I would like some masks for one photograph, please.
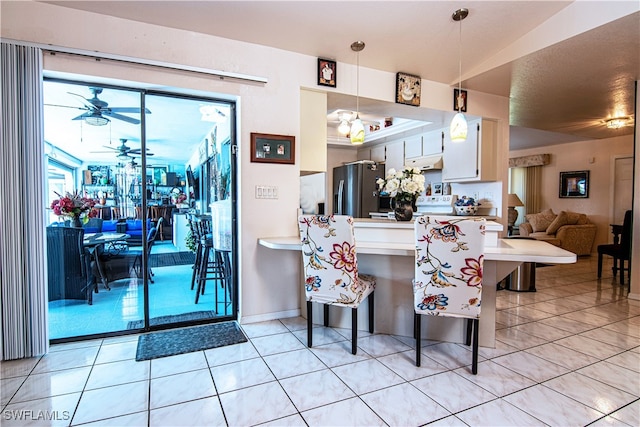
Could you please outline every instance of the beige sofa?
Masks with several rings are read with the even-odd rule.
[[[547,242],[579,255],[590,255],[594,243],[597,229],[596,225],[590,222],[587,216],[584,214],[563,211],[556,215],[551,209],[535,214],[529,214],[525,216],[526,222],[519,225],[519,230],[520,236],[526,236]]]

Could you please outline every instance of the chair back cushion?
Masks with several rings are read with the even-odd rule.
[[[480,314],[484,254],[485,222],[484,218],[464,217],[426,216],[417,217],[414,224],[416,243],[415,279],[413,284],[415,312],[421,314],[472,318],[478,318]]]
[[[365,297],[375,289],[375,281],[371,276],[358,275],[356,248],[353,230],[353,218],[345,215],[300,215],[299,220],[299,226],[302,249],[306,297],[308,301],[351,307],[357,307]]]

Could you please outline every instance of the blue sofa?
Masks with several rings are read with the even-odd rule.
[[[129,234],[130,238],[127,240],[128,246],[138,246],[142,245],[142,220],[138,219],[127,219],[125,220],[107,220],[102,222],[102,232],[116,232]],[[146,225],[148,231],[152,228],[151,219],[147,219],[147,223]]]

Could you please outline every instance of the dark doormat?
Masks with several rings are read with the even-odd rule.
[[[167,324],[197,320],[210,319],[214,318],[217,314],[213,311],[196,311],[198,312],[193,312],[176,315],[169,315],[150,318],[150,326],[154,326]],[[140,329],[144,327],[144,320],[128,321],[127,329]]]
[[[193,352],[245,342],[248,340],[235,320],[221,323],[151,333],[139,336],[136,357],[136,361],[141,361]]]
[[[194,264],[195,260],[195,253],[188,251],[183,251],[179,252],[167,253],[149,254],[149,265],[151,268],[168,266],[181,265]]]

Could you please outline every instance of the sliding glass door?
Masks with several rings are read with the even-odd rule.
[[[235,273],[234,188],[234,160],[232,154],[235,105],[228,102],[76,82],[47,80],[44,85],[46,153],[49,157],[49,201],[47,241],[50,254],[62,246],[59,256],[49,258],[49,305],[50,339],[60,340],[229,319],[236,317]],[[80,210],[82,237],[80,244],[67,238],[62,245],[58,227],[74,228],[74,214]],[[207,226],[208,232],[200,235],[194,225]],[[82,205],[74,210],[65,209],[69,202]],[[75,271],[73,278],[64,272]],[[68,269],[72,264],[83,268]]]

